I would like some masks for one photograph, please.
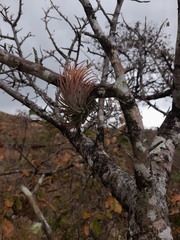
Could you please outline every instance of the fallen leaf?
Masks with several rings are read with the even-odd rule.
[[[180,194],[177,194],[173,196],[171,200],[171,201],[173,205],[177,204],[178,201],[180,201]]]
[[[56,212],[56,208],[50,203],[49,205],[54,212]]]
[[[14,230],[14,225],[9,221],[5,218],[4,217],[2,224],[3,235],[7,238],[11,238],[13,234]]]
[[[59,160],[60,164],[62,165],[66,164],[69,160],[70,156],[68,153],[63,153],[65,154],[62,154]]]
[[[123,212],[122,211],[122,207],[120,203],[113,197],[109,197],[107,201],[105,203],[105,207],[111,209],[109,210],[119,213]]]
[[[179,233],[180,233],[180,227],[179,225],[176,229],[176,232]]]
[[[180,212],[178,208],[177,208],[170,210],[169,215],[173,216],[174,215],[178,214]]]
[[[12,190],[13,186],[12,185],[10,186],[9,187],[7,190],[9,192]]]
[[[117,152],[117,148],[113,148],[113,151],[114,153]]]
[[[84,227],[84,233],[87,237],[89,234],[89,228],[87,224],[85,224]]]
[[[111,138],[111,142],[112,144],[116,142],[117,138],[115,136]]]
[[[86,219],[90,217],[92,215],[88,212],[84,212],[82,216],[83,219]]]
[[[22,169],[22,173],[26,176],[28,177],[30,175],[28,171],[26,169]]]
[[[0,161],[2,161],[4,157],[4,149],[2,148],[0,148]]]
[[[110,144],[110,140],[106,138],[104,141],[105,146],[108,147]]]
[[[123,212],[122,211],[122,207],[120,203],[115,199],[114,204],[114,210],[113,208],[114,212],[119,213]]]
[[[14,203],[14,199],[12,198],[8,198],[6,199],[5,200],[5,205],[10,208],[11,207],[12,207]]]

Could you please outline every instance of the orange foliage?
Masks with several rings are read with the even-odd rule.
[[[105,203],[105,207],[107,208],[111,208],[109,209],[115,212],[120,213],[122,212],[122,207],[120,203],[113,197],[109,197],[107,201]]]
[[[85,224],[84,227],[84,233],[87,237],[89,234],[89,228],[87,224]]]
[[[2,225],[3,235],[7,238],[11,238],[13,235],[14,229],[14,225],[9,221],[5,218],[4,219],[2,223]]]
[[[173,205],[177,204],[180,205],[180,194],[177,194],[173,196],[171,200],[171,201]]]

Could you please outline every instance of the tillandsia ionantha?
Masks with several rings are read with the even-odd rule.
[[[88,116],[96,107],[96,102],[95,98],[91,95],[92,90],[94,89],[96,80],[95,79],[92,74],[92,70],[87,65],[87,67],[83,65],[76,66],[78,65],[74,65],[72,66],[68,66],[68,68],[64,68],[64,72],[63,75],[60,75],[60,86],[59,84],[60,92],[60,99],[61,112],[63,112],[66,119],[70,126],[78,128],[84,123]]]

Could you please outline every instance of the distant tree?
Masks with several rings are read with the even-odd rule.
[[[1,46],[0,51],[1,73],[0,88],[29,108],[39,116],[52,124],[70,141],[73,146],[81,155],[93,173],[118,201],[127,212],[129,225],[127,236],[128,240],[140,240],[150,239],[169,240],[173,239],[169,217],[168,206],[166,198],[167,188],[172,166],[172,162],[175,150],[179,142],[180,130],[180,86],[179,82],[180,68],[180,23],[178,22],[178,34],[175,52],[175,56],[171,53],[171,49],[160,36],[165,21],[157,31],[151,26],[147,26],[146,20],[142,28],[139,22],[133,27],[129,26],[124,20],[119,20],[119,15],[124,0],[117,1],[114,12],[110,14],[106,13],[100,1],[96,1],[97,7],[93,8],[89,0],[79,0],[83,7],[86,17],[76,17],[77,25],[72,24],[63,14],[55,3],[51,0],[49,9],[44,11],[45,15],[44,19],[45,27],[54,49],[43,51],[39,57],[38,50],[34,48],[34,62],[27,60],[23,53],[22,46],[24,42],[32,33],[28,33],[24,38],[19,38],[19,31],[18,24],[22,14],[22,0],[19,0],[19,11],[16,17],[8,13],[10,8],[1,6],[1,15],[5,23],[11,27],[13,35],[1,33]],[[128,136],[132,146],[133,154],[131,158],[134,170],[134,175],[130,174],[117,165],[111,156],[108,156],[104,149],[105,126],[112,114],[125,120]],[[150,146],[147,140],[139,109],[136,100],[144,101],[151,106],[158,108],[149,101],[167,96],[172,97],[172,109],[165,113],[166,117]],[[59,47],[49,27],[49,22],[59,18],[65,21],[71,28],[74,33],[74,38],[69,48],[63,49]],[[43,66],[45,59],[52,57],[61,67],[61,75]],[[104,15],[108,23],[108,33],[104,32],[99,24],[97,15],[99,11]],[[93,125],[97,128],[96,140],[91,139],[85,135],[85,131]],[[86,63],[81,64],[83,48],[90,40],[95,42],[94,47],[87,46]],[[36,100],[42,98],[45,108],[40,107]],[[99,66],[95,64],[97,55],[101,60]],[[178,0],[178,21],[180,16],[180,1]],[[47,84],[42,88],[39,79]],[[86,31],[89,24],[93,32]],[[140,3],[149,1],[133,0]],[[115,115],[112,106],[117,110]],[[100,78],[96,70],[102,74]],[[48,94],[54,91],[54,96]],[[31,93],[35,91],[35,98]],[[50,86],[55,86],[55,90]],[[109,98],[110,102],[105,100]]]

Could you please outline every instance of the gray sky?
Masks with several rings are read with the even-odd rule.
[[[125,0],[122,10],[123,17],[125,18],[126,22],[130,23],[138,21],[143,22],[146,16],[148,22],[153,21],[153,23],[158,23],[159,25],[166,19],[170,20],[170,25],[167,29],[167,33],[171,34],[172,38],[172,46],[174,47],[176,38],[177,20],[177,0],[151,0],[151,2],[147,4],[139,4],[129,0]],[[45,27],[43,21],[41,20],[44,15],[43,8],[46,9],[49,5],[49,0],[38,0],[24,1],[23,10],[23,15],[19,27],[24,29],[20,32],[20,36],[24,36],[30,31],[35,37],[28,39],[25,43],[23,49],[25,55],[31,53],[34,46],[37,50],[41,46],[42,49],[51,49],[52,47],[47,34],[45,31]],[[84,16],[84,13],[81,5],[78,0],[54,0],[55,3],[60,6],[61,11],[65,14],[72,23],[75,23],[75,15],[79,17]],[[72,34],[68,26],[62,21],[60,22],[54,22],[51,27],[56,37],[56,41],[63,47],[68,47],[71,39]],[[24,106],[11,98],[0,90],[0,111],[2,111],[13,114],[19,109],[26,109]],[[146,127],[155,126],[159,126],[163,119],[163,116],[146,107],[147,108],[142,108],[142,113],[144,122]],[[16,15],[19,0],[1,0],[1,5],[10,6],[9,12]],[[108,0],[101,0],[101,3],[105,9],[109,14],[113,12],[116,0],[106,1]],[[11,30],[1,18],[0,21],[0,28],[3,34],[9,33],[11,36]],[[59,67],[53,59],[51,63],[51,61],[46,62],[45,66],[59,73]],[[161,100],[159,103],[163,110],[169,108],[171,102],[166,100]],[[101,15],[99,15],[99,21],[103,29],[104,28],[107,20]],[[32,56],[28,59],[32,60]],[[96,2],[93,0],[93,5]]]

